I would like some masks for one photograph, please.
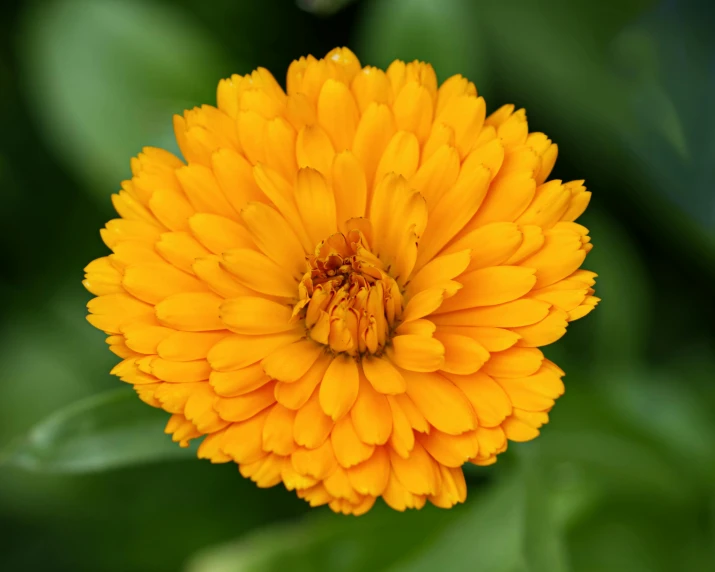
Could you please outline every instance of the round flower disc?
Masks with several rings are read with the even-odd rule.
[[[285,91],[266,69],[220,81],[216,107],[205,105],[173,119],[183,160],[164,150],[146,147],[131,163],[133,176],[112,199],[120,217],[107,223],[101,237],[113,253],[87,265],[85,287],[96,296],[89,304],[89,322],[109,335],[110,349],[123,359],[112,372],[134,387],[140,399],[171,414],[166,430],[182,446],[200,437],[199,457],[218,463],[231,462],[262,488],[281,483],[314,506],[328,504],[335,512],[366,513],[379,496],[393,509],[420,508],[427,502],[447,508],[466,499],[462,464],[490,465],[511,441],[533,440],[563,390],[562,371],[537,349],[562,337],[568,324],[594,308],[594,273],[579,269],[591,247],[587,229],[575,222],[591,198],[581,182],[546,181],[557,157],[557,147],[543,133],[529,133],[524,111],[508,104],[489,115],[473,84],[458,74],[439,84],[429,63],[395,61],[386,71],[361,65],[353,53],[341,47],[319,60],[309,56],[289,65]]]

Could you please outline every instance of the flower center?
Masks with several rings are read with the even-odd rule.
[[[389,340],[392,331],[402,312],[402,295],[396,282],[384,269],[382,262],[371,253],[365,237],[359,230],[351,230],[347,234],[335,233],[316,246],[315,254],[307,257],[308,269],[299,284],[299,302],[295,305],[293,315],[301,315],[310,338],[317,342],[328,346],[336,353],[345,352],[351,355],[381,352]]]

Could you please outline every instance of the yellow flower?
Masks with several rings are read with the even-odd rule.
[[[427,500],[443,508],[465,500],[464,462],[488,466],[512,442],[536,438],[556,398],[563,394],[562,371],[537,349],[562,337],[569,322],[587,314],[599,300],[593,296],[594,273],[578,269],[591,247],[587,229],[574,222],[591,198],[581,182],[546,181],[556,159],[557,147],[543,133],[529,133],[524,111],[507,104],[489,116],[473,84],[456,75],[439,85],[430,64],[394,62],[386,71],[361,65],[353,53],[343,47],[318,60],[310,56],[289,65],[286,92],[265,68],[219,82],[217,107],[204,106],[175,117],[175,134],[185,161],[163,150],[148,147],[131,162],[133,176],[112,199],[120,218],[110,221],[100,234],[113,253],[87,265],[85,287],[97,297],[88,303],[91,324],[107,333],[111,350],[123,359],[112,372],[134,387],[142,401],[172,414],[166,429],[182,445],[203,436],[198,455],[217,463],[235,461],[243,475],[265,488],[282,482],[313,506],[328,504],[334,512],[364,514],[380,496],[394,509],[421,508]]]

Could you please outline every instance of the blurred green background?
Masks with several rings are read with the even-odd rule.
[[[2,250],[0,352],[0,563],[2,571],[300,571],[655,572],[715,570],[715,115],[715,21],[708,1],[436,0],[276,0],[232,1],[8,0],[0,9],[0,246]],[[80,285],[83,265],[106,252],[97,231],[112,215],[109,197],[129,175],[129,160],[144,144],[174,148],[170,115],[201,102],[214,103],[217,79],[265,65],[281,80],[290,61],[309,52],[320,56],[336,45],[349,45],[365,64],[385,66],[394,58],[428,60],[442,79],[459,71],[474,81],[492,111],[507,101],[527,108],[531,129],[545,131],[561,148],[554,176],[565,180],[585,178],[594,198],[582,222],[590,228],[596,246],[585,266],[600,273],[596,292],[605,302],[546,353],[567,371],[566,388],[539,440],[512,447],[493,468],[468,468],[469,502],[448,512],[432,508],[399,515],[381,504],[358,520],[312,509],[281,487],[263,491],[241,478],[233,465],[210,466],[170,444],[160,431],[166,417],[139,403],[107,372],[116,360],[84,318],[87,294]]]

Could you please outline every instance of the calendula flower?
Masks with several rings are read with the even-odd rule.
[[[85,287],[98,297],[89,302],[89,322],[107,334],[111,350],[123,359],[112,372],[134,387],[142,401],[171,413],[166,431],[183,446],[200,437],[199,457],[218,463],[236,461],[242,474],[264,488],[282,483],[314,506],[327,504],[336,512],[362,514],[380,497],[397,510],[422,507],[427,501],[446,508],[466,499],[462,464],[490,465],[511,441],[527,441],[537,436],[563,386],[563,372],[537,349],[562,337],[569,322],[587,314],[599,300],[593,296],[594,273],[578,269],[591,247],[587,229],[574,222],[591,198],[581,182],[546,181],[556,159],[557,147],[543,133],[529,133],[524,111],[507,104],[487,117],[485,102],[467,79],[454,75],[439,86],[430,64],[394,62],[386,71],[361,65],[353,53],[342,47],[319,60],[310,56],[293,62],[288,69],[286,92],[266,69],[220,81],[216,107],[202,106],[174,118],[175,133],[184,160],[162,150],[148,147],[131,162],[133,176],[112,199],[120,218],[110,221],[101,234],[112,253],[87,265]]]

